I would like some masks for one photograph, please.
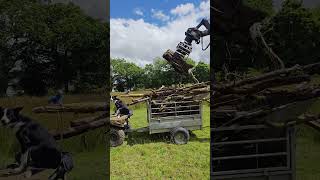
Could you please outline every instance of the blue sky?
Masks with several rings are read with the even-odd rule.
[[[189,27],[194,27],[204,18],[208,19],[210,15],[210,5],[209,0],[110,0],[110,17],[110,40],[111,44],[110,51],[112,58],[123,58],[136,63],[142,66],[149,63],[152,63],[155,58],[162,57],[162,54],[168,49],[175,51],[177,44],[185,39],[185,32]],[[209,49],[205,52],[201,50],[201,45],[194,44],[193,51],[190,56],[193,60],[209,62],[210,53]],[[208,45],[210,37],[204,38],[204,45]]]
[[[165,22],[153,17],[152,16],[152,9],[163,12],[163,14],[169,14],[171,9],[172,9],[181,4],[190,3],[192,3],[196,5],[198,5],[204,0],[111,0],[110,3],[111,10],[110,12],[111,18],[126,18],[138,19],[142,18],[147,22],[157,24],[162,26]],[[143,15],[137,15],[140,14],[139,11],[143,13]]]

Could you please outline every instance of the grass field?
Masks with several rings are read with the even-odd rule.
[[[296,164],[297,180],[320,180],[320,168],[319,170],[320,162],[320,132],[306,125],[301,125],[297,127],[297,129],[296,160]],[[320,113],[320,100],[314,104],[310,107],[310,112],[319,113]]]
[[[109,156],[106,149],[105,134],[104,136],[105,129],[101,128],[94,131],[88,132],[82,135],[68,139],[66,139],[59,143],[63,150],[72,153],[75,163],[75,167],[72,172],[68,175],[68,179],[73,180],[89,180],[106,179],[107,159]],[[7,107],[24,106],[22,113],[40,122],[44,126],[49,129],[56,129],[58,116],[57,114],[36,114],[32,113],[32,108],[38,106],[47,105],[47,101],[48,97],[17,97],[19,98],[12,99],[4,98],[0,99],[0,106]],[[0,168],[2,168],[13,161],[14,154],[19,150],[19,146],[13,134],[10,130],[0,127]],[[104,102],[106,100],[104,95],[66,95],[64,98],[64,104],[71,103],[98,102]],[[93,116],[96,114],[88,114],[76,115],[72,113],[62,113],[65,128],[69,125],[69,121],[84,117]],[[44,177],[47,177],[51,171],[44,172]]]
[[[205,179],[209,179],[210,165],[210,131],[209,126],[210,122],[209,111],[209,105],[204,105],[204,129],[195,131],[187,145],[175,145],[170,143],[168,135],[150,135],[143,133],[133,134],[126,139],[125,143],[121,146],[116,148],[112,148],[110,156],[106,152],[104,138],[104,129],[97,130],[86,133],[87,145],[83,141],[83,137],[77,137],[66,140],[60,144],[64,150],[72,152],[75,160],[75,168],[68,176],[68,180],[96,180],[105,179],[106,175],[107,162],[107,158],[111,157],[111,179]],[[299,125],[297,129],[296,170],[297,180],[320,180],[320,132],[317,131],[305,125]],[[20,97],[16,99],[0,99],[0,106],[11,107],[17,105],[25,107],[22,113],[35,119],[48,128],[53,129],[57,127],[56,121],[58,115],[35,114],[31,112],[31,108],[47,104],[47,97]],[[19,147],[14,137],[13,133],[4,128],[0,128],[0,168],[13,161],[13,154],[17,151]],[[146,109],[144,104],[133,107],[134,115],[130,121],[133,128],[143,127],[147,125],[146,118]],[[65,103],[70,103],[100,101],[105,101],[102,95],[67,95],[64,100]],[[92,114],[86,115],[63,114],[63,117],[66,122],[86,116],[92,116]],[[320,101],[309,109],[314,112],[320,112]],[[44,178],[52,171],[44,172]],[[7,178],[0,180],[11,180]],[[65,123],[65,127],[69,124]]]
[[[175,145],[171,143],[167,134],[155,135],[150,135],[147,133],[140,133],[130,134],[123,145],[115,148],[111,148],[111,154],[110,158],[111,168],[111,180],[124,179],[209,179],[210,171],[210,132],[209,123],[210,125],[209,109],[209,105],[204,105],[203,116],[204,116],[203,123],[204,128],[201,130],[194,131],[188,144],[184,145]],[[147,127],[146,107],[141,105],[133,109],[134,114],[130,120],[132,128]]]
[[[303,125],[297,128],[297,145],[296,162],[296,166],[297,180],[320,180],[320,168],[319,170],[320,162],[320,132],[317,131],[310,127]]]

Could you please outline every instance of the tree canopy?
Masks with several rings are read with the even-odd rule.
[[[70,83],[75,86],[75,91],[83,91],[91,89],[93,87],[85,87],[89,84],[97,88],[106,86],[108,77],[108,63],[109,25],[89,17],[78,7],[72,4],[52,4],[48,5],[42,4],[35,0],[0,0],[0,62],[2,65],[0,71],[0,94],[4,92],[6,88],[8,79],[8,72],[13,65],[18,60],[23,60],[26,66],[22,80],[22,86],[26,93],[34,95],[42,95],[47,93],[48,89],[63,88],[68,92]]]
[[[112,82],[118,91],[124,91],[125,89],[129,90],[133,89],[146,88],[158,88],[162,86],[162,85],[167,86],[182,84],[191,83],[194,81],[189,77],[183,76],[175,72],[169,63],[165,60],[161,58],[155,58],[153,63],[147,64],[143,67],[137,65],[124,59],[111,59]],[[193,73],[200,82],[210,81],[209,66],[210,65],[200,61],[197,63],[191,59],[187,59],[187,62],[194,65]]]
[[[281,9],[276,11],[273,7],[273,0],[243,0],[243,6],[251,8],[267,15],[264,19],[258,22],[262,22],[262,33],[268,45],[281,59],[287,68],[296,64],[303,65],[319,61],[320,55],[319,49],[320,37],[320,12],[319,7],[312,9],[303,7],[302,2],[297,0],[293,0],[283,1]],[[253,68],[265,71],[269,71],[273,68],[268,55],[258,46],[253,41],[249,34],[249,28],[247,28],[246,33],[231,36],[232,38],[226,34],[218,33],[214,34],[213,49],[213,61],[215,72],[223,72],[227,70],[229,72],[246,73]],[[239,17],[233,17],[237,19]]]

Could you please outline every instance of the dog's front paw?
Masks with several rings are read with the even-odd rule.
[[[22,172],[23,170],[23,168],[20,167],[12,169],[11,173],[14,174],[18,174]]]
[[[31,178],[33,174],[32,171],[33,170],[28,170],[24,173],[24,177],[27,178]]]

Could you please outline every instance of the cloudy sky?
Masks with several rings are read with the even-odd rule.
[[[210,9],[209,0],[141,0],[111,0],[110,9],[110,37],[111,47],[110,49],[112,58],[123,58],[136,63],[142,66],[153,62],[154,58],[159,57],[168,49],[174,50],[178,43],[185,38],[184,32],[190,27],[196,26],[201,20],[203,18],[209,19]],[[209,62],[210,50],[202,51],[201,48],[201,44],[198,45],[194,44],[190,57],[196,61],[202,61]],[[209,43],[209,36],[204,38],[204,47]]]

